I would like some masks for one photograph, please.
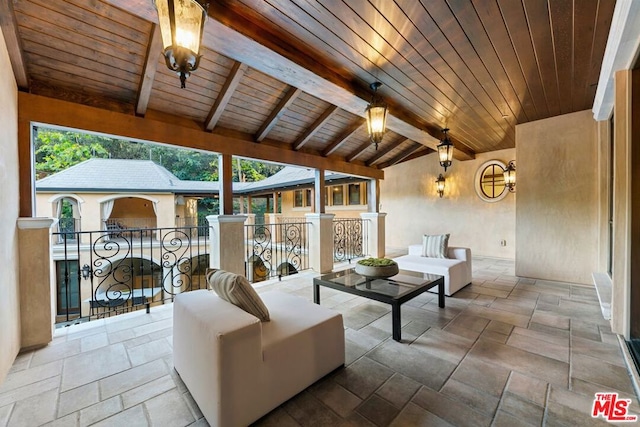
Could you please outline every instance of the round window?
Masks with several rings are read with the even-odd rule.
[[[496,160],[491,160],[481,165],[476,173],[475,180],[475,189],[478,196],[483,200],[487,202],[495,202],[503,199],[507,195],[508,191],[506,188],[503,173],[506,166],[503,162]]]

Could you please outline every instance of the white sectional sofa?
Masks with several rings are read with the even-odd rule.
[[[465,286],[471,283],[472,279],[472,267],[471,252],[469,248],[453,247],[449,247],[447,254],[448,258],[431,258],[421,256],[422,252],[422,245],[418,244],[408,246],[408,255],[403,256],[393,259],[397,262],[400,269],[440,275],[444,276],[445,284],[445,295],[450,296]]]
[[[264,322],[234,305],[220,298],[212,291],[199,290],[177,295],[174,304],[173,352],[175,368],[211,426],[245,426],[258,419],[321,378],[345,363],[345,344],[342,314],[310,302],[300,297],[276,291],[271,291],[260,295],[270,314],[271,321]]]

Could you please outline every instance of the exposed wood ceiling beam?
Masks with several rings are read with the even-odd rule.
[[[11,64],[17,85],[21,90],[29,90],[29,78],[26,69],[26,65],[20,37],[18,33],[18,27],[13,6],[13,0],[0,0],[0,26],[7,48]]]
[[[362,128],[366,123],[365,119],[360,119],[355,122],[344,132],[337,138],[332,142],[329,145],[322,154],[326,157],[330,155],[339,148],[352,136]]]
[[[136,114],[143,116],[146,113],[158,64],[158,56],[162,51],[162,39],[158,25],[153,24],[152,27],[141,81],[139,87],[136,105]]]
[[[234,92],[235,91],[248,67],[247,65],[236,61],[233,65],[229,74],[222,88],[220,93],[215,102],[205,121],[205,129],[209,131],[213,130],[224,111]]]
[[[433,150],[427,149],[419,149],[410,155],[400,161],[396,163],[396,165],[402,163],[421,157],[425,156],[429,154],[433,153]]]
[[[424,148],[429,148],[417,143],[413,143],[410,147],[406,149],[396,156],[388,161],[381,164],[378,166],[382,169],[396,164],[406,159],[413,154],[420,150]],[[432,152],[431,148],[427,152]]]
[[[402,139],[398,141],[391,143],[387,143],[383,148],[378,150],[374,155],[365,162],[366,166],[371,166],[379,161],[383,157],[390,152],[402,144],[411,140],[407,139]]]
[[[98,108],[132,115],[135,114],[135,104],[129,103],[101,96],[86,93],[85,91],[59,87],[39,80],[34,79],[30,81],[29,93],[39,95]]]
[[[255,142],[261,142],[275,125],[286,110],[302,92],[302,90],[295,87],[291,87],[285,96],[281,100],[262,125],[255,135]]]
[[[205,29],[204,41],[218,52],[237,60],[246,61],[254,68],[300,89],[307,93],[338,106],[342,109],[362,117],[371,97],[368,87],[353,81],[353,76],[343,74],[341,69],[326,61],[321,61],[303,44],[295,40],[251,9],[237,2],[225,0],[211,3],[208,15],[213,18]],[[400,135],[434,148],[438,143],[441,132],[440,126],[434,126],[412,112],[406,111],[391,99],[384,99],[389,105],[390,111],[387,122],[387,127]],[[475,152],[458,141],[452,140],[459,149],[454,152],[455,159],[466,160],[475,158]]]
[[[332,105],[324,111],[320,117],[293,143],[294,150],[298,150],[304,146],[322,126],[334,116],[338,111],[338,107]]]
[[[284,144],[277,146],[269,144],[254,144],[251,134],[243,138],[234,135],[204,132],[198,124],[188,119],[179,120],[174,116],[157,114],[151,110],[143,117],[111,111],[26,93],[19,92],[19,123],[38,122],[58,126],[72,128],[109,135],[116,135],[141,141],[152,141],[165,144],[272,162],[297,165],[305,167],[323,169],[367,178],[384,179],[384,171],[334,158],[326,158],[321,155],[291,150]]]
[[[359,146],[359,147],[350,154],[348,155],[346,160],[349,162],[353,162],[355,160],[367,150],[372,145],[371,142],[367,141]]]
[[[353,76],[345,76],[340,69],[329,64],[319,62],[317,56],[306,52],[307,47],[294,41],[275,26],[265,20],[254,11],[241,5],[240,2],[218,1],[211,3],[208,14],[212,19],[206,22],[203,38],[203,45],[219,53],[299,89],[304,92],[337,106],[341,109],[363,117],[371,95],[367,85],[362,85],[354,82]],[[439,143],[441,129],[428,123],[421,118],[400,108],[391,99],[385,99],[391,108],[386,125],[389,129],[407,138],[433,148]],[[152,3],[142,0],[104,0],[105,2],[151,22],[157,23],[157,14]],[[454,139],[452,140],[458,149],[454,151],[454,157],[459,160],[467,160],[475,158],[475,152]],[[255,140],[260,141],[266,136],[266,132],[261,138]]]

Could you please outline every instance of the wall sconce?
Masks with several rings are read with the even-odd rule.
[[[388,111],[387,103],[385,103],[378,97],[377,92],[378,88],[383,84],[379,82],[370,83],[370,87],[373,91],[372,100],[365,110],[367,124],[367,128],[371,143],[375,144],[375,148],[377,151],[378,145],[382,140],[386,129],[386,122]]]
[[[444,193],[445,185],[445,177],[441,174],[440,174],[436,181],[436,186],[437,192],[440,198],[442,198]]]
[[[90,278],[92,274],[93,273],[91,268],[88,264],[84,264],[81,270],[82,277],[86,280]]]
[[[509,192],[515,192],[516,180],[516,173],[515,160],[511,160],[508,164],[507,168],[503,172],[504,177],[505,185],[508,188]]]
[[[444,134],[444,136],[437,148],[440,165],[444,167],[445,173],[447,168],[447,167],[451,166],[452,162],[453,152],[454,146],[447,134],[449,130],[447,127],[441,130]]]
[[[200,49],[204,25],[209,5],[208,1],[200,0],[154,0],[158,15],[159,24],[163,42],[163,52],[166,64],[169,69],[176,72],[180,76],[181,88],[185,88],[186,78],[198,68],[201,56]]]

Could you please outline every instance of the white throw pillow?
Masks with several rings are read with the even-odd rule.
[[[447,258],[449,234],[445,234],[441,235],[423,235],[422,257],[439,258]]]
[[[221,270],[211,269],[207,269],[206,276],[208,285],[218,296],[260,319],[261,321],[265,322],[270,320],[268,309],[252,286],[244,276],[239,275]]]

